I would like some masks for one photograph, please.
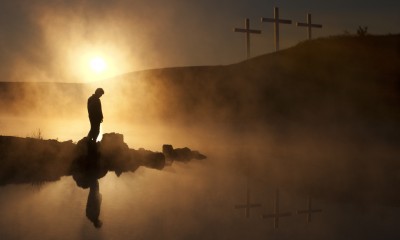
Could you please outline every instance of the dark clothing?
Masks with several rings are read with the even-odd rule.
[[[90,123],[91,127],[89,132],[88,134],[89,140],[96,141],[97,138],[100,133],[100,123],[102,122],[91,120],[90,118]]]
[[[96,141],[97,138],[100,132],[100,123],[102,122],[103,118],[101,103],[99,97],[94,94],[88,99],[87,106],[91,128],[88,134],[89,141],[90,140]]]
[[[101,122],[103,119],[102,109],[101,104],[99,97],[94,94],[88,99],[87,105],[89,117],[90,120],[93,120],[97,122]]]

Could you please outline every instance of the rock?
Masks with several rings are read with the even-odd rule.
[[[206,157],[197,151],[192,151],[188,148],[179,148],[175,149],[170,145],[163,145],[163,152],[155,152],[143,149],[136,150],[130,149],[125,142],[122,134],[114,133],[103,134],[102,141],[97,143],[90,141],[85,137],[75,144],[71,141],[59,142],[56,140],[48,140],[29,138],[23,138],[8,136],[0,136],[0,185],[15,183],[30,183],[35,184],[50,181],[55,181],[59,179],[63,176],[68,176],[72,175],[79,186],[86,188],[90,186],[94,179],[98,179],[104,177],[108,171],[114,171],[118,177],[124,172],[134,172],[141,166],[161,170],[166,166],[166,161],[172,162],[175,161],[187,162],[193,159],[203,159]]]

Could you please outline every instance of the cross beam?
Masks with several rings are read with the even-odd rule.
[[[307,223],[310,223],[311,221],[311,214],[315,213],[322,212],[322,209],[312,209],[312,200],[310,196],[309,195],[307,203],[308,205],[308,209],[306,210],[299,210],[298,209],[297,214],[307,214]]]
[[[249,218],[250,213],[250,209],[253,208],[260,207],[263,205],[259,204],[252,204],[250,200],[250,190],[247,184],[246,195],[246,204],[236,205],[235,204],[235,209],[245,209],[245,214],[246,218]]]
[[[234,32],[246,33],[246,45],[247,59],[251,58],[250,57],[250,34],[261,34],[261,30],[258,30],[250,29],[250,21],[247,17],[245,20],[245,28],[234,28]]]
[[[274,9],[274,18],[261,18],[261,22],[270,22],[274,23],[275,35],[274,33],[275,43],[275,47],[276,51],[279,51],[279,37],[280,39],[279,32],[279,24],[292,24],[292,21],[290,20],[279,19],[279,9],[280,8],[276,7]]]
[[[297,26],[300,27],[307,27],[308,29],[308,38],[309,40],[312,39],[312,28],[322,28],[322,25],[320,24],[312,24],[311,15],[309,12],[307,15],[307,23],[301,23],[297,22]]]
[[[274,204],[274,213],[272,214],[263,214],[262,217],[263,219],[268,218],[274,218],[274,228],[277,229],[279,228],[279,218],[283,217],[287,217],[292,215],[292,212],[280,213],[279,204],[279,190],[277,190],[276,193]]]

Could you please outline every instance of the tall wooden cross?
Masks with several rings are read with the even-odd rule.
[[[311,15],[309,12],[307,15],[307,23],[301,23],[297,22],[297,26],[303,27],[307,27],[308,29],[308,38],[309,40],[312,39],[312,28],[322,28],[322,25],[318,24],[312,24]]]
[[[274,33],[275,43],[275,47],[276,51],[279,51],[279,37],[280,39],[279,32],[279,24],[291,24],[292,22],[293,21],[289,20],[280,19],[279,14],[279,9],[280,8],[276,7],[274,9],[274,18],[261,18],[261,22],[270,22],[274,23],[275,35]]]
[[[263,205],[259,204],[252,204],[250,200],[250,192],[248,180],[247,179],[246,190],[246,204],[236,205],[235,204],[235,209],[245,209],[245,214],[246,218],[249,218],[250,214],[250,209],[253,208],[260,207]]]
[[[283,217],[287,217],[292,215],[292,212],[280,213],[279,204],[279,190],[277,190],[276,193],[274,204],[274,213],[272,214],[263,214],[262,217],[263,219],[268,218],[274,218],[274,228],[277,229],[279,228],[279,218]]]
[[[261,34],[261,30],[258,30],[250,29],[250,21],[247,17],[245,20],[245,28],[234,28],[234,32],[237,32],[246,33],[246,45],[247,55],[247,59],[249,59],[251,55],[250,54],[250,34]]]
[[[322,209],[312,209],[312,200],[310,196],[309,195],[307,203],[308,205],[308,209],[306,210],[299,210],[298,209],[297,214],[307,214],[307,223],[310,223],[311,221],[311,214],[314,213],[322,212]]]

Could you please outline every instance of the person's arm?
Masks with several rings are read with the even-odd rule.
[[[101,121],[102,123],[103,121],[103,117],[102,108],[101,101],[99,101],[99,111],[100,109],[99,113]]]

